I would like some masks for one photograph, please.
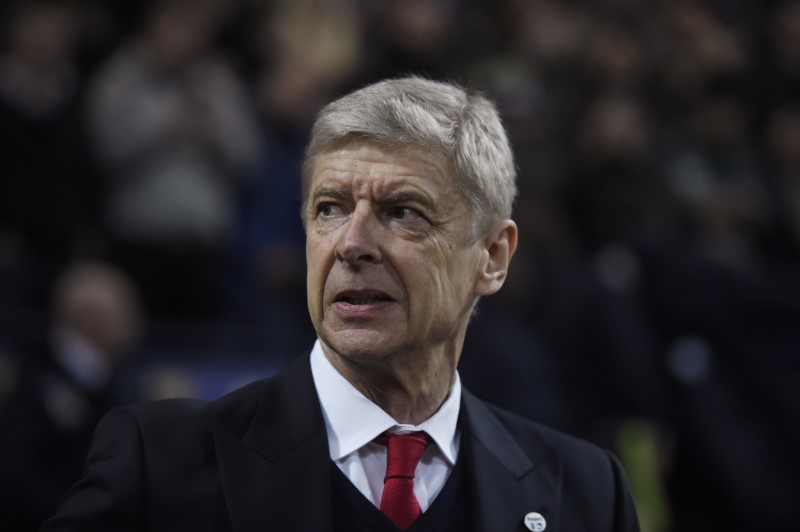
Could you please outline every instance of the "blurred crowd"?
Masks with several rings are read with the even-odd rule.
[[[800,115],[800,1],[708,0],[271,0],[7,1],[0,6],[0,529],[33,530],[76,476],[94,423],[112,404],[179,394],[210,395],[190,369],[203,364],[213,375],[241,375],[220,370],[223,365],[270,371],[309,348],[314,335],[306,316],[303,230],[299,218],[299,172],[304,146],[317,109],[338,95],[385,77],[413,74],[455,81],[481,90],[497,101],[517,155],[520,193],[515,210],[521,240],[506,289],[483,303],[468,335],[461,373],[468,388],[504,407],[613,448],[626,465],[645,531],[800,530]],[[175,366],[153,370],[166,358]]]

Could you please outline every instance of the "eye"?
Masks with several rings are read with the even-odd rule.
[[[331,202],[322,202],[317,205],[316,211],[318,216],[327,217],[332,217],[340,214],[344,211],[341,206],[335,203]]]
[[[387,217],[397,220],[409,220],[424,219],[423,215],[420,212],[413,208],[404,206],[395,206],[387,209]]]

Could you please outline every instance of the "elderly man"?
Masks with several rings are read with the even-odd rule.
[[[312,351],[272,379],[250,385],[210,403],[181,400],[147,404],[113,411],[99,424],[84,477],[68,494],[58,514],[46,523],[45,530],[88,530],[463,531],[557,530],[566,532],[639,530],[620,465],[606,452],[488,405],[462,389],[456,369],[470,316],[479,298],[500,290],[517,243],[517,227],[510,217],[516,189],[512,154],[495,108],[485,99],[449,84],[411,78],[379,82],[335,101],[322,110],[315,125],[304,165],[302,214],[307,237],[308,309],[318,337]]]

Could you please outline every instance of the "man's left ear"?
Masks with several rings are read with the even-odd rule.
[[[517,246],[517,227],[514,221],[507,219],[499,223],[487,233],[483,240],[483,258],[476,285],[476,295],[481,296],[491,295],[498,291],[503,285],[507,275],[509,264]]]

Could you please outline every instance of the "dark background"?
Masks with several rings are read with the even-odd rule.
[[[115,404],[176,395],[214,397],[246,381],[269,374],[310,347],[314,336],[306,314],[303,235],[299,215],[299,165],[313,115],[325,102],[369,82],[406,73],[456,81],[487,93],[499,106],[517,157],[520,193],[515,210],[521,239],[507,285],[499,295],[484,300],[469,332],[461,370],[464,383],[484,399],[614,449],[626,467],[645,531],[800,530],[800,72],[800,2],[625,0],[167,0],[160,2],[78,0],[69,2],[5,1],[0,9],[0,479],[0,529],[27,530],[52,511],[65,486],[75,479],[96,417]],[[113,354],[113,372],[90,390],[52,360],[66,329]]]

